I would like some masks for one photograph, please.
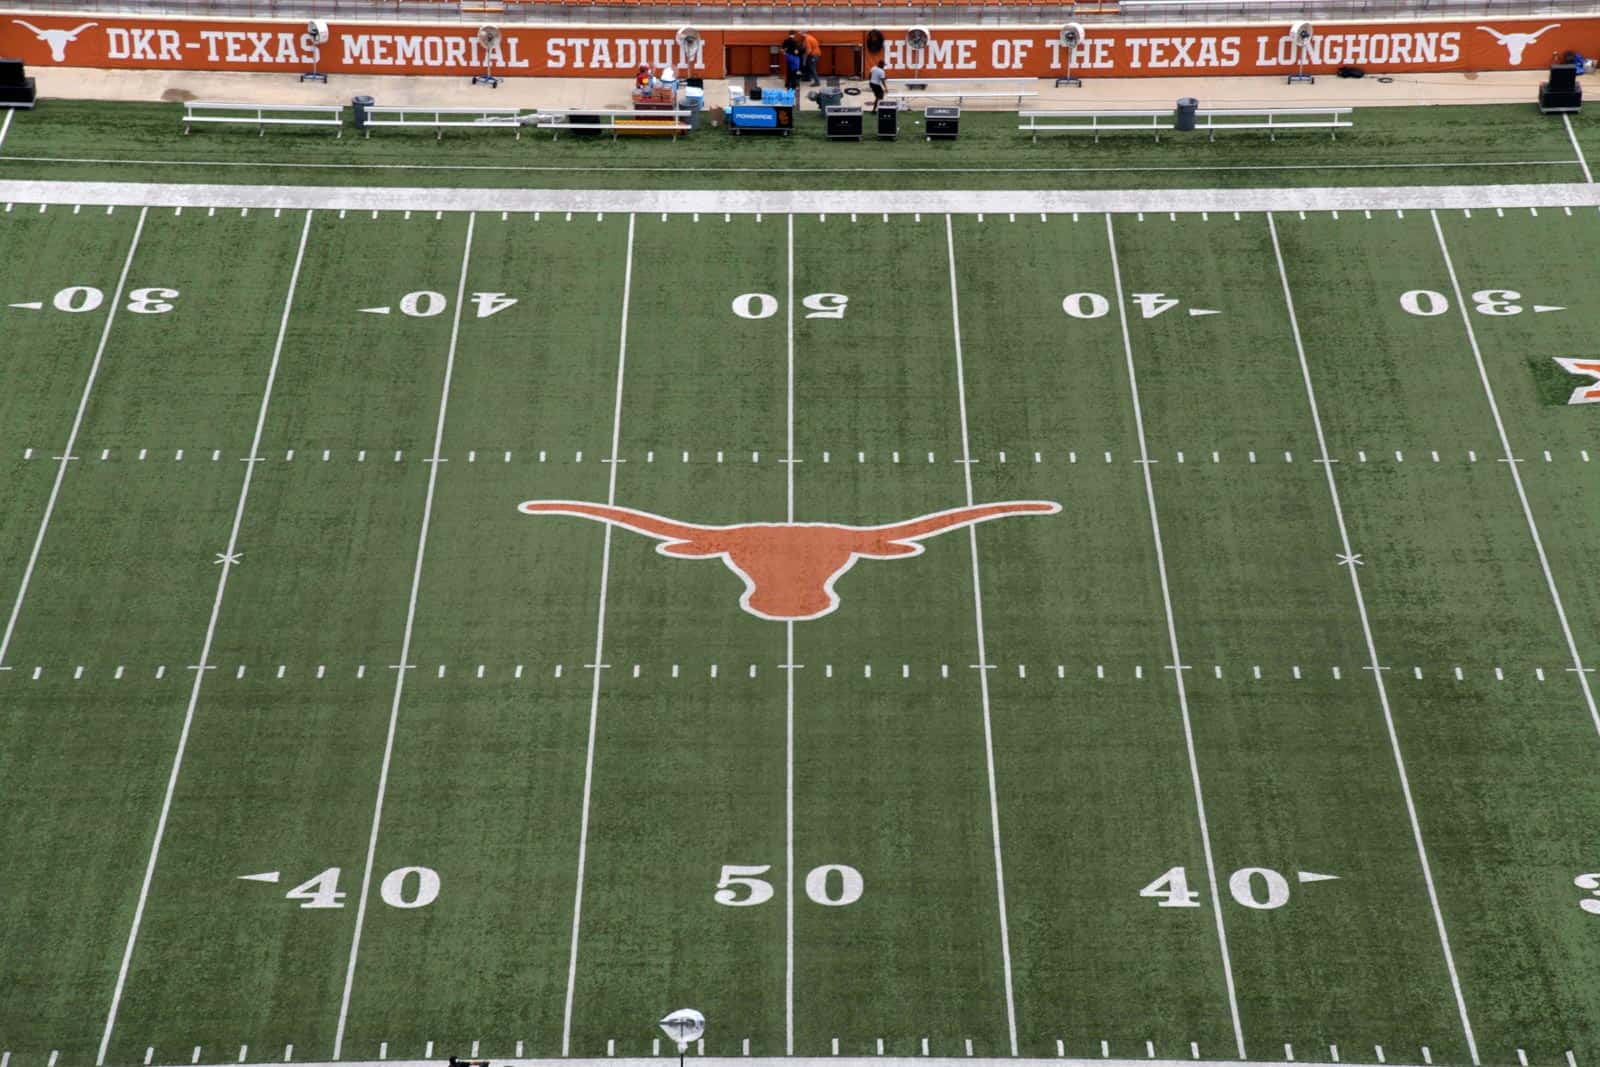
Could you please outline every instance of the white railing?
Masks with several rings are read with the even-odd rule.
[[[1058,110],[1022,111],[1017,114],[1022,121],[1018,130],[1031,133],[1036,143],[1039,133],[1089,133],[1098,142],[1101,133],[1122,131],[1153,132],[1158,140],[1161,131],[1174,129],[1175,123],[1174,112],[1170,109],[1157,110],[1108,110],[1104,111]]]
[[[436,139],[442,139],[445,129],[460,129],[473,130],[507,128],[514,130],[519,140],[521,132],[521,110],[515,107],[505,108],[420,107],[381,105],[367,105],[364,124],[368,138],[373,127],[432,128],[436,130]]]
[[[559,110],[542,110],[523,117],[522,122],[553,133],[552,139],[558,139],[561,131],[582,130],[610,132],[614,140],[621,135],[662,135],[670,133],[674,140],[692,128],[687,120],[694,114],[687,110],[660,110],[596,109],[579,107]]]
[[[1337,129],[1353,127],[1353,121],[1349,119],[1355,109],[1347,107],[1317,108],[1237,109],[1198,109],[1197,114],[1197,129],[1205,129],[1213,141],[1216,131],[1241,130],[1268,130],[1270,139],[1274,140],[1279,130],[1327,129],[1331,138],[1335,138]]]
[[[1172,109],[1157,110],[1043,110],[1019,112],[1019,131],[1030,133],[1036,143],[1040,133],[1087,133],[1097,140],[1103,132],[1151,132],[1158,141],[1162,131],[1176,130],[1176,115]],[[1212,141],[1216,133],[1243,130],[1265,130],[1274,141],[1277,132],[1314,129],[1328,131],[1333,138],[1338,129],[1352,127],[1353,108],[1344,107],[1257,109],[1201,108],[1196,112],[1196,130],[1205,130]]]
[[[189,101],[184,104],[183,126],[185,135],[190,133],[191,126],[198,123],[256,125],[262,137],[268,125],[289,126],[336,126],[341,137],[343,128],[343,105],[310,105],[258,104],[206,101]]]

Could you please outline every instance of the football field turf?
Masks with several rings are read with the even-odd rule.
[[[0,861],[0,1045],[7,1067],[650,1054],[664,1012],[691,1005],[708,1016],[705,1055],[943,1055],[1586,1065],[1600,1057],[1600,723],[1595,700],[1600,433],[1557,358],[1600,356],[1593,258],[1600,216],[1591,209],[999,215],[461,213],[14,206],[0,221]],[[1030,512],[857,532],[994,502],[1035,502]]]

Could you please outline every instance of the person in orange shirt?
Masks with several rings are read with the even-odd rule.
[[[811,31],[806,30],[803,39],[804,49],[803,72],[808,78],[811,84],[816,85],[822,84],[816,70],[821,53],[820,43],[815,35]]]

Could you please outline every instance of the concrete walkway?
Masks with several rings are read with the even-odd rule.
[[[1067,214],[1076,212],[1149,213],[1346,211],[1511,208],[1575,209],[1600,207],[1600,184],[1560,184],[1336,188],[1141,190],[938,191],[582,190],[280,186],[27,181],[0,181],[0,203],[27,204],[372,211],[422,211],[784,214],[788,213],[909,215],[914,213]]]

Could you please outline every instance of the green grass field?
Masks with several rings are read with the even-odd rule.
[[[1600,431],[1556,357],[1600,357],[1595,209],[1496,209],[1465,212],[864,215],[366,212],[9,205],[0,222],[0,1049],[4,1067],[670,1055],[654,1020],[683,1005],[706,1012],[705,1055],[1075,1057],[1590,1067],[1600,1055],[1600,727],[1589,673],[1600,625],[1592,546],[1600,511]],[[742,579],[716,558],[676,558],[626,526],[518,509],[529,500],[609,503],[693,524],[888,524],[987,501],[1051,501],[1061,508],[928,535],[918,556],[859,560],[836,580],[837,610],[801,620],[741,608]],[[782,589],[814,590],[832,572],[814,567]]]

